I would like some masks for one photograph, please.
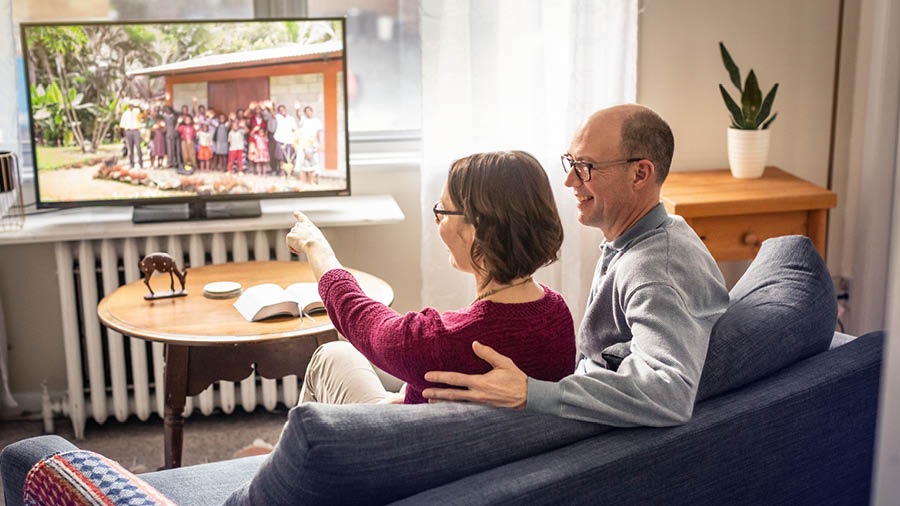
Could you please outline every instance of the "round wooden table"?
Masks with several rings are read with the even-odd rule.
[[[142,279],[123,285],[101,300],[96,311],[103,325],[128,336],[165,343],[165,411],[164,416],[165,468],[180,467],[183,441],[183,412],[187,396],[197,395],[216,381],[240,381],[254,372],[265,378],[275,379],[294,374],[302,378],[312,354],[320,344],[337,339],[337,334],[327,315],[300,318],[279,316],[256,322],[247,322],[233,306],[235,299],[211,299],[203,296],[203,287],[213,281],[236,281],[245,288],[262,283],[275,283],[283,287],[296,282],[314,282],[315,278],[306,262],[294,261],[262,261],[218,264],[188,269],[185,288],[188,296],[145,301],[148,290]],[[393,291],[390,285],[378,277],[349,268],[369,296],[385,304],[393,303]],[[169,287],[168,275],[155,274],[150,280],[155,292]]]

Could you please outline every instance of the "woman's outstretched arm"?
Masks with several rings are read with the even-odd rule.
[[[300,211],[295,211],[293,216],[298,220],[286,237],[286,242],[288,247],[293,253],[305,255],[317,282],[326,272],[333,269],[342,268],[330,244],[319,228]]]

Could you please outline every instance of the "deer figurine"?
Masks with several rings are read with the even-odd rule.
[[[145,295],[145,299],[151,299],[184,296],[188,294],[185,290],[185,281],[187,274],[187,269],[179,270],[172,256],[163,252],[156,252],[146,255],[139,263],[139,267],[143,275],[144,282],[150,291],[150,295]],[[156,295],[153,291],[150,285],[150,279],[153,272],[169,273],[170,277],[170,293]],[[181,286],[181,292],[175,292],[174,287],[174,277],[177,277]]]

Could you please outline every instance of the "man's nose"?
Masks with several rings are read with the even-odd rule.
[[[564,186],[569,187],[577,187],[582,185],[584,183],[577,177],[576,170],[572,169],[566,174],[566,178],[564,180]]]

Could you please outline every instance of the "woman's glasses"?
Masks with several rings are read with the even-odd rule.
[[[448,210],[442,208],[442,203],[439,201],[434,204],[433,208],[433,212],[435,217],[435,223],[438,224],[440,223],[442,215],[464,215],[464,212],[460,211]]]

